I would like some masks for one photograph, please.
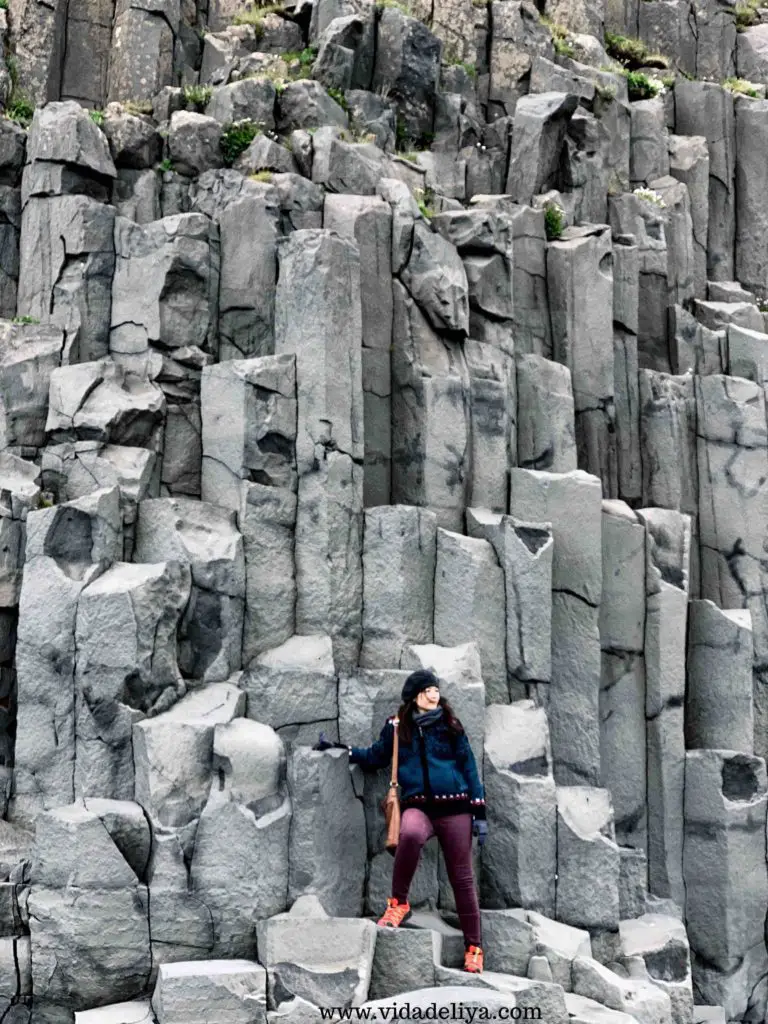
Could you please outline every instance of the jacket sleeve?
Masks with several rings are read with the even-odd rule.
[[[483,785],[480,779],[475,758],[466,733],[462,733],[457,741],[456,758],[459,769],[468,785],[473,817],[478,820],[486,820],[486,810]]]
[[[367,748],[359,747],[350,747],[349,760],[350,764],[358,764],[366,771],[374,771],[390,764],[392,755],[394,727],[392,723],[393,719],[388,719],[381,731],[379,739]]]

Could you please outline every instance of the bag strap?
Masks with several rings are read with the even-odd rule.
[[[399,720],[396,716],[393,720],[393,742],[392,765],[390,787],[397,786],[399,750]]]

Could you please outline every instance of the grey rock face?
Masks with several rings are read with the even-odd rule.
[[[335,660],[340,667],[351,666],[357,659],[361,635],[362,566],[361,562],[363,429],[361,349],[362,321],[356,246],[329,232],[298,231],[282,242],[278,249],[280,272],[276,297],[276,353],[295,352],[298,403],[296,457],[299,480],[296,531],[297,630],[301,632],[327,632],[333,639]]]
[[[112,277],[115,267],[114,210],[83,195],[57,195],[50,198],[30,198],[22,213],[18,306],[19,314],[52,324],[64,330],[66,336],[64,352],[70,362],[84,362],[103,357],[108,353]]]
[[[576,440],[579,465],[602,479],[604,492],[608,495],[617,494],[616,455],[613,437],[615,418],[614,400],[612,303],[613,297],[612,254],[608,229],[567,229],[562,241],[552,242],[547,253],[547,272],[553,334],[553,356],[571,370],[576,418]]]
[[[515,148],[509,167],[506,190],[517,202],[530,203],[534,196],[560,184],[559,178],[562,153],[568,122],[578,103],[578,96],[554,92],[522,97],[517,103],[514,116]]]
[[[541,23],[534,5],[523,0],[510,3],[498,3],[492,9],[494,30],[492,36],[490,62],[491,72],[489,98],[502,106],[506,113],[513,113],[517,98],[525,92],[522,81],[530,69],[534,55],[552,59],[554,52],[551,35]]]
[[[383,11],[377,27],[376,61],[374,66],[372,84],[373,92],[385,87],[396,102],[398,110],[403,119],[408,137],[416,141],[426,132],[431,131],[439,75],[440,41],[422,23],[394,8],[388,8]]]
[[[735,103],[736,137],[736,215],[737,221],[735,271],[737,277],[744,285],[762,296],[768,292],[768,252],[765,247],[762,204],[756,199],[764,184],[760,178],[765,166],[756,162],[756,154],[762,146],[768,124],[768,101],[762,100],[753,104],[741,102]]]
[[[108,82],[108,98],[109,102],[124,100],[149,100],[172,81],[175,36],[179,28],[180,0],[118,0],[116,4]]]
[[[732,94],[713,83],[685,81],[675,90],[676,110],[675,130],[677,134],[702,136],[706,138],[709,151],[709,215],[707,277],[713,280],[730,280],[733,276],[733,259],[735,235],[735,197],[734,182],[736,151],[734,105]]]
[[[149,225],[139,226],[120,217],[115,224],[116,265],[112,291],[111,327],[109,341],[110,351],[117,361],[138,373],[145,370],[150,349],[161,344],[165,349],[193,345],[208,351],[212,349],[216,323],[216,300],[219,283],[219,248],[217,232],[208,219],[200,214],[188,213],[165,218]]]

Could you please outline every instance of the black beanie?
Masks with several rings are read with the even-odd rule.
[[[401,698],[404,704],[414,699],[420,692],[429,687],[434,686],[439,686],[439,680],[435,673],[428,669],[419,669],[410,674],[405,681],[402,691]]]

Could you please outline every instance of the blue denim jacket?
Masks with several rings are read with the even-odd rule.
[[[440,814],[471,813],[477,820],[485,820],[486,814],[483,786],[480,780],[474,755],[465,732],[455,738],[442,720],[422,728],[414,723],[411,744],[399,743],[398,781],[402,808],[425,806]],[[379,739],[368,748],[350,747],[350,764],[358,764],[365,770],[377,770],[390,764],[393,744],[394,718],[389,718],[381,731]]]

